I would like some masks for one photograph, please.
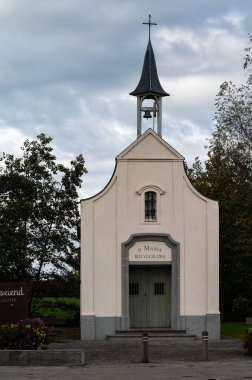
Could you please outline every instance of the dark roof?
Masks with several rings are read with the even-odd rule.
[[[169,94],[163,90],[158,77],[155,59],[151,41],[149,40],[146,51],[143,66],[141,77],[137,87],[134,91],[130,93],[130,95],[137,96],[151,93],[152,94],[162,96],[169,96]]]

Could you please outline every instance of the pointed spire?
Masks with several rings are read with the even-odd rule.
[[[153,116],[153,131],[155,126],[155,120],[156,122],[157,132],[160,137],[162,137],[162,97],[170,95],[167,92],[163,90],[159,80],[156,65],[155,58],[151,42],[150,34],[151,26],[158,24],[151,22],[151,15],[149,15],[149,22],[142,23],[149,26],[149,38],[144,60],[142,72],[140,80],[135,90],[129,94],[137,97],[137,137],[140,137],[142,132],[142,114],[144,119],[151,119]],[[151,105],[144,106],[145,100],[148,100],[147,104],[152,99],[153,101],[153,106],[149,106]]]
[[[161,96],[169,96],[169,94],[163,90],[159,80],[156,65],[154,53],[150,39],[149,39],[145,55],[142,73],[140,80],[136,88],[130,95],[137,96],[147,94],[149,93]]]

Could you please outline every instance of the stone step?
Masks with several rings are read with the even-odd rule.
[[[154,339],[171,340],[175,341],[182,340],[196,340],[196,336],[193,334],[189,334],[182,330],[160,329],[132,329],[128,330],[120,330],[116,331],[116,334],[107,335],[107,340],[111,341],[112,340],[123,340],[138,339],[136,340],[142,339],[143,335],[143,333],[147,332],[148,334],[149,339],[153,340]]]
[[[130,328],[132,329],[120,330],[116,330],[116,334],[141,334],[145,333],[152,334],[152,333],[159,334],[186,334],[186,331],[184,330],[177,330],[169,328]]]

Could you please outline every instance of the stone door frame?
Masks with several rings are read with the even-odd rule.
[[[169,234],[153,233],[152,234],[146,233],[142,233],[140,234],[132,234],[128,240],[122,243],[121,253],[122,257],[121,263],[122,263],[121,271],[122,287],[122,310],[121,329],[130,329],[129,301],[129,250],[136,242],[153,241],[165,243],[172,250],[171,273],[171,329],[178,329],[180,324],[179,322],[180,316],[180,247],[179,243],[172,239],[172,238]],[[139,265],[152,265],[155,263],[143,262]],[[133,261],[131,265],[136,265]],[[162,265],[160,261],[157,265]],[[167,261],[163,264],[167,266]]]

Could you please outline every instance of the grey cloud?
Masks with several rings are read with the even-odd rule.
[[[199,0],[173,0],[168,2],[164,0],[128,0],[124,1],[110,0],[37,0],[0,0],[0,129],[13,128],[20,132],[14,136],[34,136],[42,131],[53,137],[58,150],[65,156],[83,153],[89,166],[86,193],[100,189],[105,180],[109,180],[114,164],[114,157],[136,138],[136,100],[129,95],[137,84],[140,77],[148,36],[148,28],[142,25],[150,12],[158,26],[152,28],[152,39],[159,75],[171,97],[164,100],[164,136],[171,142],[181,141],[178,147],[183,149],[183,141],[190,156],[202,152],[201,141],[212,131],[213,103],[218,87],[223,80],[242,76],[242,60],[251,18],[252,3],[246,0],[238,3],[234,0],[215,0],[203,2]],[[212,38],[215,30],[222,32],[221,38]],[[245,16],[239,20],[234,18],[237,13]],[[201,87],[211,82],[215,84],[209,88]],[[202,77],[202,86],[198,83]]]

